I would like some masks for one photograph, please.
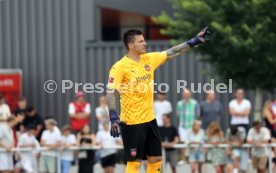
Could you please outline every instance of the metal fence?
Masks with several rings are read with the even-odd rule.
[[[67,148],[66,150],[76,151],[83,150],[96,150],[94,151],[100,150],[107,149],[105,150],[112,149],[116,149],[120,150],[124,148],[123,147],[122,145],[113,145],[115,146],[111,146],[102,148],[99,146],[90,146],[92,147],[86,146],[78,146]],[[209,144],[196,145],[196,144],[191,145],[183,144],[177,144],[173,145],[173,148],[178,149],[179,149],[195,147],[210,148],[216,147],[225,148],[233,147],[231,145],[227,144],[220,144],[217,146],[216,146]],[[273,147],[276,147],[276,144],[274,143],[270,144],[263,144],[262,147],[267,147],[270,152],[269,151],[268,159],[268,163],[269,167],[268,168],[268,172],[271,173],[273,172],[272,165],[272,161],[273,157],[272,152],[271,153]],[[57,173],[60,173],[61,171],[60,159],[61,157],[61,150],[56,149],[57,153]],[[165,162],[166,158],[166,151],[163,147],[162,152],[162,158],[163,162],[162,167],[162,172],[165,173],[166,173],[166,166]],[[14,148],[13,150],[12,148],[12,152],[30,152],[34,150],[35,149],[29,148]],[[254,145],[248,144],[244,144],[239,147],[241,148],[249,148],[254,147]],[[42,147],[37,151],[45,151],[48,149]],[[5,152],[7,151],[0,148],[0,152]]]

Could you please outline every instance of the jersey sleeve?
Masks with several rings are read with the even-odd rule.
[[[97,143],[101,143],[102,142],[101,139],[101,135],[99,131],[96,135],[96,141]]]
[[[108,83],[107,87],[111,89],[114,89],[119,90],[119,88],[122,82],[123,78],[123,71],[122,67],[117,64],[115,64],[111,69],[109,75]]]
[[[75,114],[76,113],[75,108],[72,102],[71,104],[70,102],[68,111],[69,115],[71,114]]]
[[[85,109],[85,113],[89,113],[90,115],[91,111],[91,107],[89,103],[87,103]]]
[[[46,131],[44,131],[42,132],[41,141],[44,140],[44,142],[47,138],[47,136]]]
[[[101,109],[102,108],[98,107],[95,109],[96,117],[98,117],[98,118],[103,116],[101,110]]]
[[[167,52],[165,51],[161,51],[163,52],[154,52],[148,53],[149,58],[151,63],[153,66],[154,70],[158,68],[161,65],[167,60]]]

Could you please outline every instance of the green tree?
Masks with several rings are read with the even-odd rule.
[[[205,26],[209,25],[214,34],[211,44],[207,46],[202,46],[196,50],[201,52],[204,57],[202,60],[210,63],[214,68],[214,72],[219,75],[223,80],[232,79],[236,86],[248,89],[252,89],[256,91],[255,104],[255,113],[259,114],[260,110],[262,97],[262,91],[267,90],[272,90],[276,85],[276,9],[276,1],[274,0],[210,0],[171,0],[174,14],[170,15],[164,12],[159,16],[153,18],[156,23],[164,25],[166,29],[160,30],[163,34],[172,36],[174,43],[181,41],[187,40]]]

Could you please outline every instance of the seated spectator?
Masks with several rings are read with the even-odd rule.
[[[5,103],[4,96],[1,92],[0,95],[0,122],[3,121],[7,121],[8,118],[11,117],[11,112],[9,106]]]
[[[74,161],[74,151],[66,150],[70,147],[75,146],[77,145],[77,141],[75,135],[73,134],[71,134],[71,128],[69,125],[65,125],[62,130],[61,143],[62,150],[61,157],[61,173],[69,173],[69,171],[73,161]]]
[[[104,129],[98,132],[96,136],[96,143],[102,147],[100,148],[111,147],[117,144],[122,144],[122,140],[119,138],[113,138],[110,134],[110,125],[109,121],[104,121],[106,122],[103,122]],[[116,149],[101,149],[100,152],[101,164],[104,170],[104,173],[114,173],[114,168],[116,163],[117,157],[116,155],[117,153]]]
[[[246,172],[247,170],[248,154],[248,150],[245,148],[240,147],[244,142],[246,138],[246,132],[244,128],[243,127],[239,127],[235,125],[231,125],[227,130],[225,140],[226,138],[226,143],[232,146],[232,148],[227,148],[229,155],[229,159],[227,167],[228,171],[228,172],[232,173]]]
[[[24,97],[20,97],[18,100],[18,106],[16,110],[14,112],[15,116],[21,115],[26,116],[27,102],[26,98]],[[18,136],[23,133],[24,133],[24,125],[21,123],[17,125],[15,129],[16,129]]]
[[[93,169],[95,158],[95,152],[92,150],[82,150],[78,152],[79,163],[78,161],[79,165],[78,166],[79,168],[78,172],[81,173],[93,173]],[[79,133],[77,138],[78,144],[79,146],[84,147],[91,147],[96,145],[96,140],[95,136],[91,131],[90,127],[88,125],[84,125]]]
[[[193,123],[193,124],[191,129],[188,130],[187,137],[187,144],[190,145],[200,145],[204,144],[205,135],[203,129],[201,129],[201,121],[197,120]],[[202,164],[205,160],[205,156],[204,149],[199,146],[195,147],[190,147],[189,157],[189,161],[191,165],[191,167],[192,173],[196,173],[196,164],[198,164],[198,173],[202,173]]]
[[[207,129],[206,135],[207,133],[207,139],[205,143],[215,145],[210,150],[212,161],[213,164],[217,173],[224,173],[224,167],[227,162],[227,156],[224,148],[217,147],[219,146],[217,145],[224,143],[224,135],[222,130],[217,122],[212,122]]]
[[[60,147],[61,139],[61,134],[54,131],[54,127],[57,126],[57,122],[56,121],[52,119],[45,120],[46,130],[43,131],[40,144],[41,144],[42,147],[46,147],[48,149],[45,151],[41,152],[41,154],[39,164],[39,172],[42,173],[56,173],[57,171],[57,164],[56,166],[57,160],[57,151],[54,150],[56,150]]]
[[[85,94],[81,91],[79,91],[76,95],[76,101],[73,102],[69,104],[69,110],[68,112],[70,116],[71,122],[71,128],[73,131],[74,132],[79,132],[82,128],[85,125],[89,125],[90,123],[90,117],[91,109],[90,104],[86,102],[84,95]]]
[[[5,173],[10,173],[13,169],[14,165],[13,164],[13,155],[11,151],[14,146],[13,129],[17,124],[23,121],[24,117],[23,116],[20,116],[16,117],[10,117],[5,121],[7,122],[1,122],[0,125],[0,149],[3,149],[7,152],[0,152],[0,172]]]
[[[168,114],[172,113],[172,107],[171,103],[167,100],[166,99],[166,93],[165,93],[158,91],[157,95],[157,99],[154,102],[154,110],[156,117],[157,124],[159,127],[163,126],[163,116],[164,114]]]
[[[108,119],[109,121],[109,112],[107,104],[107,101],[105,96],[100,96],[99,99],[99,105],[96,109],[95,111],[97,120],[98,120],[98,131],[105,129],[103,127],[103,122],[107,121]]]
[[[253,127],[250,129],[247,137],[247,141],[248,143],[253,145],[254,146],[252,149],[252,163],[254,168],[257,169],[257,173],[265,173],[268,159],[268,151],[267,147],[263,147],[262,145],[264,144],[268,144],[269,141],[271,137],[270,134],[269,130],[265,127],[262,127],[261,123],[258,121],[254,121],[253,123]]]
[[[35,133],[36,128],[34,125],[30,124],[30,125],[26,127],[26,132],[21,135],[19,139],[17,147],[20,148],[32,148],[33,150],[34,151],[24,152],[20,152],[20,157],[21,159],[18,166],[28,173],[37,173],[38,171],[38,167],[37,162],[39,151],[35,151],[34,149],[38,150],[39,148],[40,150],[40,145],[34,135]]]
[[[222,111],[221,103],[217,100],[216,99],[216,95],[214,91],[210,90],[207,92],[206,99],[206,100],[201,103],[200,106],[200,117],[202,121],[202,126],[203,130],[206,130],[210,124],[212,122],[216,122],[220,124],[221,123]]]
[[[177,128],[172,125],[171,123],[171,119],[170,114],[164,114],[163,117],[163,126],[159,128],[161,136],[162,146],[163,147],[166,149],[166,161],[170,163],[171,167],[173,173],[176,173],[177,155],[177,150],[173,148],[172,149],[173,145],[179,143],[179,137],[177,132]]]
[[[27,107],[26,111],[26,115],[24,119],[23,124],[24,128],[25,128],[30,125],[35,125],[36,129],[35,132],[35,136],[38,141],[40,141],[41,136],[44,129],[44,121],[42,117],[38,114],[34,108],[35,107],[30,106],[28,107]]]

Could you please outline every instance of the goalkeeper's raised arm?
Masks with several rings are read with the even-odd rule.
[[[182,54],[186,52],[192,48],[193,47],[198,46],[198,45],[203,43],[205,44],[209,42],[209,40],[208,36],[212,34],[211,33],[208,28],[208,26],[207,26],[198,33],[197,36],[196,36],[188,41],[180,44],[171,48],[167,50],[166,49],[167,55],[167,60],[170,60],[180,56]]]

